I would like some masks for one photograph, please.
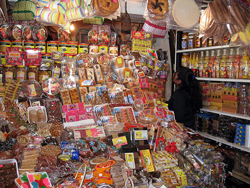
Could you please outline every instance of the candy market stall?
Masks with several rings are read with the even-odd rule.
[[[103,19],[115,20],[122,12],[121,5],[123,1],[95,0],[91,1],[73,0],[50,1],[46,0],[19,0],[13,4],[12,14],[0,25],[0,51],[1,55],[0,84],[0,188],[34,188],[111,187],[121,188],[126,187],[155,187],[160,188],[169,187],[223,187],[228,171],[225,153],[225,148],[219,148],[212,143],[204,141],[202,137],[191,134],[181,123],[176,122],[174,112],[169,110],[166,103],[166,90],[171,89],[166,87],[167,80],[171,80],[171,66],[168,60],[168,56],[157,45],[161,42],[154,42],[155,37],[165,38],[166,32],[166,22],[171,16],[173,2],[155,1],[147,1],[144,17],[148,19],[147,25],[141,30],[132,29],[131,33],[125,35],[127,42],[119,43],[119,30]],[[88,19],[82,27],[90,28],[85,39],[81,40],[73,35],[75,31],[69,32],[73,22],[77,27],[82,19]],[[152,21],[159,30],[150,30],[149,26]],[[242,166],[246,172],[248,162],[245,156],[241,158],[246,162]],[[96,21],[97,16],[101,24],[86,24],[86,22]],[[243,156],[235,151],[238,158]],[[235,168],[234,172],[239,172],[239,168]],[[159,19],[161,23],[154,22]]]

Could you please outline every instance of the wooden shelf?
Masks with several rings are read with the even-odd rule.
[[[233,82],[246,83],[250,83],[250,79],[234,79],[220,78],[208,78],[200,77],[196,77],[197,80],[202,81],[208,81],[217,82],[215,81],[224,82]]]
[[[207,138],[223,144],[239,149],[246,152],[250,153],[250,148],[243,146],[242,146],[229,142],[226,140],[225,139],[210,135],[210,134],[197,131],[196,134],[198,134],[204,137],[205,138]]]

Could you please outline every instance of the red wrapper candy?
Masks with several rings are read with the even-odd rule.
[[[19,65],[23,65],[23,53],[22,48],[16,47],[6,47],[6,53],[5,51],[6,61],[6,65],[10,65],[14,66]]]
[[[24,55],[25,65],[28,66],[40,66],[42,58],[42,54],[41,53],[40,48],[26,48],[25,53],[24,51]]]

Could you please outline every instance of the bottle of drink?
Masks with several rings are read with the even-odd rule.
[[[227,72],[226,68],[227,60],[227,50],[225,49],[223,49],[223,53],[222,58],[220,62],[220,78],[227,78]]]
[[[209,51],[206,51],[206,53],[203,65],[205,75],[202,77],[208,77],[209,75],[208,65],[209,59]]]
[[[181,64],[183,67],[187,67],[187,66],[189,59],[188,53],[183,53],[182,59],[181,60]]]
[[[215,59],[214,64],[212,76],[214,78],[219,78],[220,76],[220,65],[221,55],[221,51],[219,50],[217,50],[217,54]]]
[[[190,67],[188,68],[193,69],[195,62],[195,53],[193,53],[193,55],[190,66]]]
[[[200,57],[198,64],[198,75],[199,77],[203,77],[203,73],[204,69],[203,65],[204,59],[204,52],[202,51],[201,50]]]
[[[189,60],[187,64],[187,66],[189,69],[192,63],[192,53],[190,53]]]
[[[239,75],[239,79],[247,79],[248,77],[248,66],[249,56],[247,55],[247,51],[245,48],[245,52],[244,55],[241,60],[240,65]]]
[[[233,78],[235,79],[239,79],[239,70],[240,60],[241,56],[240,55],[239,48],[236,49],[236,54],[235,58],[233,62]]]
[[[198,76],[197,72],[198,68],[199,58],[199,56],[197,52],[196,56],[192,69],[194,73],[195,76]]]
[[[212,78],[213,67],[214,65],[215,57],[215,53],[213,49],[211,52],[211,54],[210,59],[208,63],[208,71],[209,71],[208,75],[209,73],[208,77],[211,78]]]
[[[233,77],[233,68],[234,54],[234,49],[232,48],[231,47],[230,51],[227,63],[227,78],[228,78],[232,79]]]

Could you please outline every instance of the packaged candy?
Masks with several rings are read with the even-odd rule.
[[[94,61],[91,54],[85,53],[80,53],[77,57],[77,67],[80,68],[89,68],[93,66],[93,61]]]
[[[41,48],[26,48],[25,53],[24,51],[24,55],[25,65],[28,66],[40,66],[40,64],[42,60],[42,55],[40,49]]]
[[[5,40],[9,39],[9,38],[11,31],[10,33],[11,30],[9,26],[10,25],[1,25],[0,28],[0,36],[1,40]]]
[[[44,106],[40,106],[36,107],[29,107],[28,110],[28,119],[30,123],[43,123],[47,122],[47,118],[46,109]]]
[[[110,44],[111,46],[115,46],[116,44],[117,33],[113,32],[111,32],[111,39]]]
[[[92,29],[89,31],[88,36],[88,40],[89,44],[98,44],[98,26],[97,25],[93,25]]]
[[[56,51],[52,51],[51,55],[51,59],[57,61],[62,61],[63,57],[64,57],[64,53],[62,52]]]
[[[62,77],[75,76],[76,74],[76,69],[77,71],[76,64],[76,59],[66,59],[62,61],[61,69],[62,73]]]
[[[48,123],[51,123],[62,122],[62,121],[61,104],[59,99],[55,98],[53,99],[45,99],[44,103],[46,108],[47,112]]]
[[[11,33],[11,38],[14,40],[22,40],[22,26],[20,25],[17,25],[13,26]]]
[[[42,96],[43,93],[40,85],[37,81],[33,80],[34,81],[27,80],[29,81],[23,81],[21,85],[21,92],[19,93],[25,97],[38,97]]]
[[[19,65],[23,65],[23,53],[22,48],[14,47],[6,47],[5,57],[6,59],[6,65],[10,65],[14,66]]]
[[[33,28],[32,37],[35,41],[46,41],[47,39],[48,34],[46,28],[42,26],[37,26]]]
[[[32,39],[32,27],[28,25],[25,25],[22,30],[22,36],[25,41],[33,40]]]
[[[55,96],[59,94],[60,92],[60,85],[57,80],[58,79],[52,78],[48,78],[44,80],[43,79],[42,85],[43,91],[46,95],[51,96]]]
[[[109,45],[110,41],[110,26],[106,25],[101,25],[100,27],[99,25],[98,32],[99,32],[98,35],[98,41],[99,45]]]
[[[48,70],[52,71],[54,66],[54,60],[42,59],[41,62],[40,69],[43,70]]]

